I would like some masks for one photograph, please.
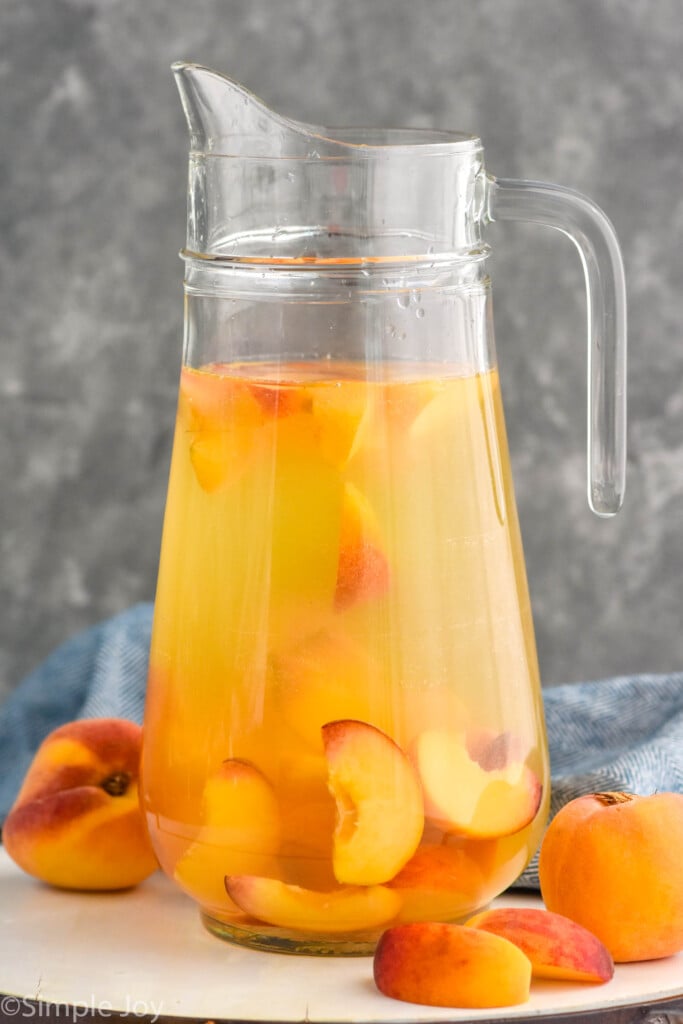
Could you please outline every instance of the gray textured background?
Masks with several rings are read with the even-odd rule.
[[[489,169],[498,175],[542,178],[583,190],[603,205],[616,226],[624,250],[630,297],[630,442],[627,504],[616,521],[592,518],[584,500],[584,308],[581,270],[571,243],[547,229],[502,224],[491,228],[497,339],[542,670],[548,684],[630,671],[663,671],[683,668],[683,350],[680,325],[683,318],[683,73],[683,5],[677,0],[206,0],[0,0],[0,233],[1,439],[0,694],[12,688],[51,648],[76,631],[141,599],[153,598],[180,355],[182,303],[179,249],[184,240],[187,137],[169,66],[178,57],[207,63],[242,81],[282,113],[317,122],[462,128],[483,136]]]

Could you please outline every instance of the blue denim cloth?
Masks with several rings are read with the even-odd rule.
[[[683,674],[628,676],[548,688],[543,692],[552,772],[551,815],[575,795],[602,790],[627,790],[644,795],[663,790],[683,792]],[[140,604],[83,632],[59,647],[0,705],[0,821],[4,819],[39,743],[48,733],[62,723],[82,717],[122,717],[141,722],[142,718],[153,605]],[[519,885],[539,886],[534,861],[520,878]]]
[[[26,678],[0,707],[0,823],[4,820],[37,748],[46,735],[61,724],[78,718],[119,717],[142,722],[153,608],[152,604],[138,604],[128,610],[77,635],[60,646]]]

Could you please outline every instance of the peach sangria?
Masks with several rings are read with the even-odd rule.
[[[143,761],[143,798],[153,845],[163,869],[199,904],[206,925],[218,935],[256,947],[320,953],[370,953],[385,927],[423,921],[462,922],[517,878],[539,843],[548,803],[547,761],[533,634],[496,370],[477,372],[465,366],[402,362],[365,365],[322,359],[314,362],[210,364],[183,368],[163,540],[150,662]]]

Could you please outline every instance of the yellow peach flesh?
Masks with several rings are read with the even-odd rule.
[[[462,918],[481,904],[481,895],[484,890],[484,878],[481,869],[472,855],[466,849],[441,845],[422,845],[399,873],[387,884],[401,894],[402,906],[397,921],[401,923],[415,921],[445,921]]]
[[[175,880],[205,908],[235,909],[225,892],[224,879],[226,874],[278,874],[278,867],[276,858],[281,836],[280,812],[277,799],[270,783],[254,765],[234,758],[224,762],[218,772],[207,780],[202,799],[202,826],[197,836],[176,865],[174,873]]]
[[[354,885],[373,885],[388,881],[405,865],[418,847],[424,825],[422,794],[414,768],[404,753],[386,734],[365,722],[343,720],[323,725],[323,740],[328,767],[328,784],[337,804],[337,823],[334,837],[333,868],[338,882]]]
[[[315,424],[320,433],[320,446],[323,456],[337,467],[343,467],[348,460],[357,431],[366,411],[367,395],[367,385],[351,380],[341,380],[337,388],[321,387],[312,389],[312,410]]]
[[[310,752],[323,753],[321,729],[326,722],[342,719],[355,719],[371,722],[381,728],[386,724],[386,690],[374,664],[366,651],[350,640],[341,631],[331,628],[323,628],[299,642],[289,650],[273,658],[273,669],[279,704],[284,718],[291,731],[310,748]]]
[[[541,803],[542,789],[537,777],[523,762],[515,761],[489,771],[469,755],[466,735],[437,729],[421,733],[414,744],[414,756],[425,794],[425,816],[429,821],[447,832],[484,839],[512,834],[519,831],[532,821]]]
[[[217,492],[240,476],[257,450],[256,438],[265,418],[263,408],[256,400],[246,383],[232,378],[186,367],[182,369],[179,400],[179,424],[187,439],[190,457],[199,486],[208,493]]]
[[[285,883],[277,879],[251,876],[232,876],[225,879],[226,890],[235,904],[247,914],[273,926],[319,933],[337,934],[376,929],[393,920],[400,907],[400,897],[385,886],[344,887],[328,892],[320,892]]]

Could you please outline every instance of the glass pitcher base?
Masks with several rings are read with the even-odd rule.
[[[286,929],[260,924],[252,927],[225,922],[214,917],[206,911],[200,910],[201,920],[207,930],[213,935],[225,941],[249,948],[263,951],[295,955],[353,957],[354,956],[373,956],[379,938],[383,930],[343,935],[315,935],[300,933],[292,929]]]

